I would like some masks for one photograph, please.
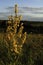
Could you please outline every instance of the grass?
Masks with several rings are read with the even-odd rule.
[[[18,55],[18,54],[11,52],[8,50],[8,48],[5,47],[4,45],[4,42],[3,42],[3,36],[4,36],[4,33],[0,33],[0,51],[1,53],[0,54],[1,58],[0,58],[0,65],[43,65],[43,34],[33,34],[31,33],[27,35],[27,40],[26,40],[26,43],[23,46],[21,55]],[[9,62],[11,62],[9,63]],[[9,51],[9,52],[8,51]],[[10,54],[10,55],[9,55]]]

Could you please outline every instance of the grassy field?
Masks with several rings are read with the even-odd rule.
[[[42,29],[43,29],[43,28],[40,27],[40,26],[43,26],[43,24],[42,23],[40,24],[40,23],[36,23],[36,24],[35,23],[28,23],[29,25],[24,25],[24,27],[25,28],[24,31],[27,31],[29,33],[27,34],[27,39],[26,39],[26,42],[23,44],[22,50],[20,54],[18,54],[14,52],[11,52],[9,48],[10,48],[10,46],[7,46],[6,42],[4,41],[4,38],[5,38],[4,28],[6,28],[6,25],[4,23],[2,25],[0,24],[1,26],[0,25],[1,29],[0,29],[0,65],[43,65],[43,34],[40,33],[41,30],[43,31]],[[36,34],[35,32],[40,32]],[[31,32],[33,31],[34,33]],[[34,26],[36,26],[35,28]],[[9,42],[8,42],[9,45]],[[11,41],[10,44],[11,44]],[[3,27],[2,26],[3,25]],[[30,26],[28,27],[28,26]],[[31,27],[31,26],[33,26]],[[29,30],[31,30],[29,31]],[[5,22],[5,21],[4,21]],[[35,25],[34,24],[35,24]],[[5,26],[4,26],[5,25]],[[27,27],[26,27],[27,26]],[[38,27],[37,26],[38,26]],[[32,27],[33,27],[33,28]],[[43,32],[42,32],[43,33]],[[21,43],[21,42],[20,43]]]
[[[0,44],[2,43],[2,47],[1,47],[1,45],[0,45],[0,65],[43,65],[43,34],[33,34],[31,33],[27,35],[26,43],[23,46],[21,55],[17,55],[16,53],[15,54],[11,53],[10,57],[9,54],[7,53],[7,50],[5,48],[2,48],[4,46],[4,42],[3,42],[3,35],[4,35],[4,33],[0,33]],[[1,48],[2,48],[2,49]],[[10,63],[9,63],[10,62]]]

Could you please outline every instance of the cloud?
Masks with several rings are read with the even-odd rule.
[[[23,20],[42,20],[43,22],[43,7],[39,8],[27,7],[18,7],[19,10],[18,15],[22,15],[23,16]],[[14,11],[14,7],[8,7],[4,10],[6,10],[6,12],[0,12],[0,19],[4,18],[2,19],[8,19],[8,16],[12,14],[13,15],[15,15]]]

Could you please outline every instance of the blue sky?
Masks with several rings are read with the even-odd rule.
[[[41,6],[42,8],[43,4],[43,0],[0,0],[0,7],[12,6],[16,3],[17,3],[22,6],[32,6],[35,7],[33,6],[38,7],[36,6],[40,7]]]
[[[4,8],[10,6],[14,6],[16,2],[18,4],[20,5],[18,6],[25,6],[38,7],[43,7],[43,0],[0,0],[0,8]]]
[[[8,17],[11,13],[13,16],[14,12],[13,9],[15,4],[18,4],[19,10],[19,14],[21,14],[22,15],[24,20],[26,19],[27,20],[38,20],[43,21],[43,0],[0,0],[0,19],[8,19]]]

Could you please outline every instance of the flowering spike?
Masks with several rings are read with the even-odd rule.
[[[7,26],[6,35],[8,41],[9,40],[11,45],[12,45],[12,48],[11,51],[15,51],[16,53],[20,53],[22,49],[22,47],[26,40],[26,35],[27,33],[26,32],[23,34],[23,29],[25,28],[23,27],[23,23],[21,23],[21,26],[20,26],[20,20],[21,20],[22,16],[19,16],[17,14],[18,13],[18,8],[17,8],[19,6],[15,5],[15,16],[9,16],[9,21],[8,22],[9,25]],[[18,26],[20,26],[19,29],[18,29]],[[17,30],[18,30],[18,31]],[[11,42],[12,41],[12,42]]]

